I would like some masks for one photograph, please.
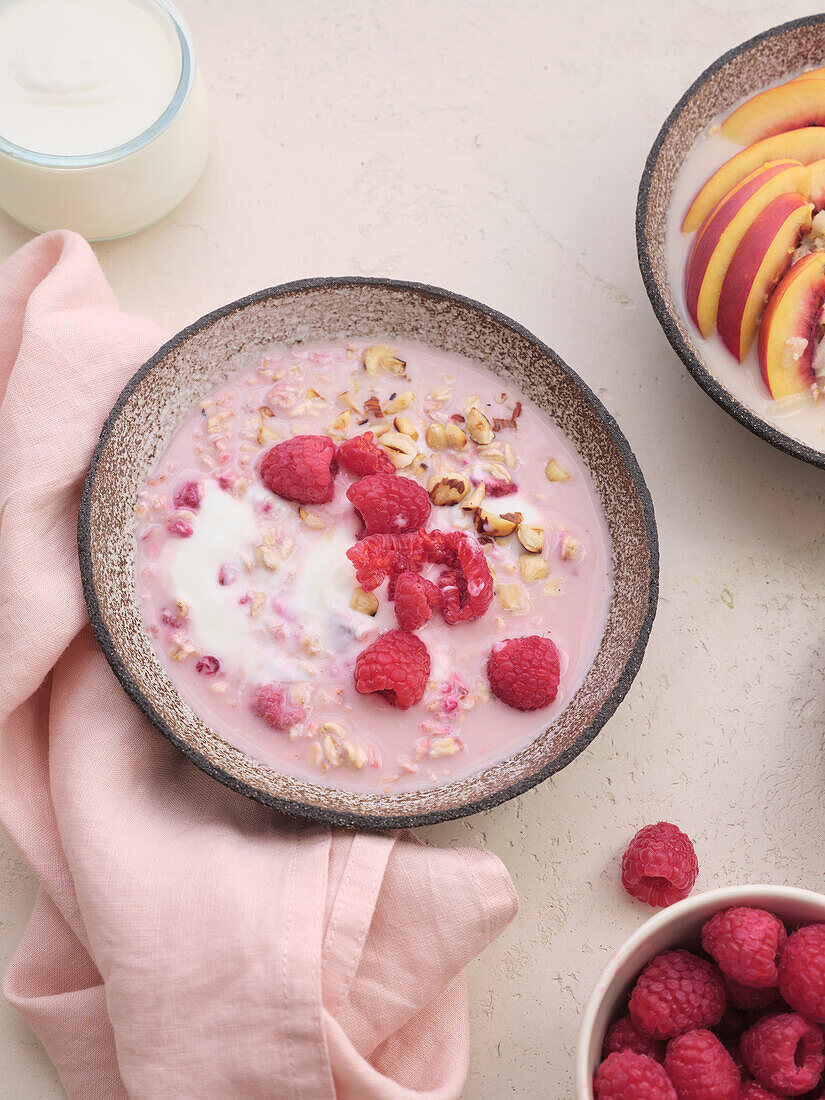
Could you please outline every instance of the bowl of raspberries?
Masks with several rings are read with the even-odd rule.
[[[759,885],[718,889],[677,900],[692,888],[697,867],[691,844],[675,827],[658,825],[639,832],[624,857],[621,881],[634,897],[665,908],[649,920],[616,952],[601,976],[581,1019],[576,1070],[576,1100],[779,1100],[796,1097],[825,1100],[825,895],[797,888]]]

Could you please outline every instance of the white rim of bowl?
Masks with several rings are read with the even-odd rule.
[[[677,918],[712,902],[720,907],[749,900],[754,894],[761,893],[789,902],[805,903],[816,902],[825,906],[825,895],[808,889],[767,884],[755,884],[714,889],[692,896],[665,909],[648,919],[617,949],[599,977],[585,1007],[577,1036],[575,1072],[576,1097],[592,1100],[592,1069],[588,1063],[587,1045],[594,1026],[595,1018],[606,991],[626,957],[644,943],[651,935]]]
[[[64,169],[95,167],[121,160],[147,145],[163,133],[179,114],[187,102],[192,90],[196,73],[196,57],[195,44],[190,30],[181,13],[171,0],[143,0],[144,4],[156,9],[172,23],[181,51],[181,71],[177,86],[168,105],[159,117],[147,128],[133,138],[110,149],[90,154],[64,155],[43,153],[31,150],[7,140],[0,134],[0,153],[20,162],[47,168]]]

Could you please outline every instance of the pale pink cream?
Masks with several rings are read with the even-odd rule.
[[[364,342],[333,346],[274,348],[192,408],[157,461],[137,504],[136,581],[140,608],[162,665],[184,699],[222,737],[275,769],[325,785],[350,789],[413,790],[465,776],[524,747],[561,712],[585,676],[601,641],[612,591],[611,546],[604,515],[588,473],[568,440],[523,396],[468,360],[409,343],[392,345],[406,367],[403,378],[382,369],[373,378],[363,367]],[[526,552],[514,533],[484,545],[498,590],[490,610],[478,621],[448,626],[437,613],[418,633],[432,657],[431,676],[422,702],[403,712],[376,695],[358,695],[352,673],[358,653],[382,632],[398,628],[393,607],[382,584],[374,617],[350,605],[357,582],[346,553],[363,526],[345,495],[352,475],[338,472],[333,502],[304,508],[274,496],[257,476],[260,459],[276,442],[300,434],[329,434],[337,441],[391,424],[396,414],[415,427],[422,466],[398,470],[425,485],[441,472],[460,472],[474,480],[513,480],[517,493],[484,499],[490,513],[516,512],[545,533],[540,578],[526,578],[518,561]],[[561,687],[556,702],[537,712],[520,712],[490,696],[484,667],[496,639],[545,634],[558,646],[562,661]],[[488,446],[468,441],[464,449],[433,449],[425,442],[427,425],[455,423],[475,404],[490,418],[508,419],[519,400],[523,409],[515,427],[501,426]],[[251,712],[251,698],[261,683],[282,685],[306,715],[288,734],[275,730]],[[473,513],[459,506],[433,506],[429,528],[473,530]],[[201,499],[197,509],[173,504],[176,493],[186,482],[197,482]],[[571,477],[549,481],[544,469],[551,458]],[[187,538],[169,532],[169,524],[183,523]],[[410,402],[394,414],[377,414],[406,401]]]

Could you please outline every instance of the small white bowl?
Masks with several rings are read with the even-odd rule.
[[[753,885],[719,889],[696,895],[659,912],[640,927],[614,955],[601,975],[584,1010],[578,1037],[575,1077],[575,1100],[593,1100],[592,1080],[598,1068],[607,1028],[621,1013],[626,998],[639,973],[650,960],[660,953],[698,940],[702,925],[715,913],[730,906],[745,905],[768,909],[785,921],[802,923],[825,922],[825,895],[806,890],[781,886]]]

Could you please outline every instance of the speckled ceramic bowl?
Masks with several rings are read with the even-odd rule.
[[[615,421],[582,381],[548,348],[514,322],[480,304],[429,286],[378,279],[332,278],[296,282],[260,292],[206,316],[168,342],[129,382],[106,422],[89,471],[79,516],[79,549],[83,583],[91,620],[99,643],[128,694],[167,737],[205,772],[236,790],[286,812],[349,826],[389,828],[433,823],[491,807],[522,792],[564,767],[589,744],[625,695],[639,667],[655,613],[658,584],[658,545],[652,505],[641,471]],[[614,592],[602,645],[581,687],[550,728],[517,754],[464,779],[420,792],[391,794],[342,792],[303,782],[268,768],[227,743],[205,725],[173,688],[153,651],[136,602],[133,573],[134,505],[146,474],[190,405],[254,358],[261,345],[380,337],[418,341],[472,358],[531,396],[573,441],[591,473],[606,513],[613,546]]]
[[[592,1080],[599,1064],[607,1028],[624,1013],[626,999],[641,970],[657,955],[666,950],[699,943],[702,925],[715,913],[732,906],[743,905],[767,909],[791,924],[825,922],[825,895],[797,888],[767,885],[753,885],[719,889],[695,895],[660,912],[644,923],[614,955],[600,977],[583,1014],[578,1038],[575,1083],[575,1100],[593,1100]]]
[[[681,316],[668,276],[665,253],[667,215],[676,178],[690,148],[715,116],[740,100],[803,69],[825,64],[825,14],[816,14],[772,28],[722,55],[691,85],[666,119],[648,156],[639,190],[636,218],[637,251],[642,275],[655,313],[667,337],[693,377],[717,404],[757,435],[783,451],[819,467],[825,467],[825,451],[812,448],[781,431],[731,394],[709,369],[703,356],[701,339]]]

